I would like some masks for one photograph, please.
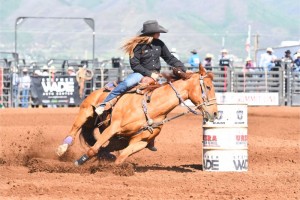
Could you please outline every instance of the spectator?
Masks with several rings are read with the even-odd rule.
[[[70,76],[76,76],[75,70],[73,66],[69,66],[67,70],[67,74]]]
[[[296,59],[294,61],[294,66],[293,71],[296,72],[300,72],[300,53],[298,53],[295,55]]]
[[[283,58],[282,56],[282,61],[285,62],[293,62],[293,59],[291,55],[291,51],[290,50],[286,50],[288,51],[285,51],[285,54]]]
[[[285,55],[286,56],[282,57],[282,61],[284,64],[284,66],[285,70],[291,67],[293,62],[293,59],[291,55],[291,51],[290,50],[286,50],[288,51],[285,51]]]
[[[176,58],[179,60],[180,60],[180,58],[177,52],[176,48],[171,48],[171,49],[170,53]]]
[[[193,69],[194,70],[196,69],[197,70],[199,66],[200,62],[200,58],[196,50],[195,49],[191,51],[192,55],[189,59],[189,60],[188,62]]]
[[[205,69],[209,71],[212,71],[213,61],[212,62],[213,55],[209,53],[207,53],[203,62]]]
[[[294,53],[293,58],[293,60],[297,59],[297,54],[300,53],[300,48],[298,51]]]
[[[247,56],[246,61],[245,67],[246,71],[249,71],[250,72],[255,70],[255,68],[251,58],[249,56],[248,58]]]
[[[222,49],[221,52],[221,56],[219,58],[219,65],[221,66],[221,70],[224,71],[225,69],[225,68],[233,66],[232,65],[233,60],[228,54],[228,50],[226,49]]]
[[[264,68],[262,69],[270,71],[275,67],[275,60],[278,58],[274,55],[273,54],[273,49],[269,47],[266,49],[266,53],[265,53],[261,55],[260,64],[259,66]]]
[[[19,78],[18,71],[17,67],[13,66],[12,69],[12,92],[13,90],[12,97],[13,107],[18,107],[19,97],[19,82],[20,82]]]
[[[230,59],[229,55],[228,54],[228,50],[226,49],[222,49],[221,51],[221,55],[219,59],[219,60],[224,59]]]
[[[55,81],[56,74],[56,70],[55,66],[52,65],[49,69],[49,76],[51,84],[51,87]],[[52,107],[55,108],[58,106],[55,104],[49,104],[48,107]]]
[[[47,70],[49,70],[47,65],[45,65],[42,67],[42,71],[41,75],[44,76],[49,76],[49,71]]]
[[[42,72],[39,70],[35,70],[33,74],[33,78],[31,79],[30,90],[31,98],[32,102],[31,107],[34,108],[36,107],[37,108],[39,107],[40,101],[38,97],[38,90],[37,85],[39,85],[41,81],[41,78],[38,78],[41,76]]]
[[[21,99],[21,107],[26,108],[28,107],[29,101],[29,94],[31,79],[28,73],[28,69],[26,68],[24,68],[23,71],[23,75],[20,80],[21,96],[22,94]]]

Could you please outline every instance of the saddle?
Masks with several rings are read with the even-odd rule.
[[[160,87],[166,84],[160,84],[156,81],[150,77],[144,76],[137,86],[133,87],[125,93],[135,93],[140,95],[144,95],[145,103],[149,103],[151,99],[151,95],[152,93],[155,89]],[[167,81],[168,82],[172,82],[178,79],[179,78],[184,79],[188,79],[193,75],[184,72],[180,69],[176,68],[173,68],[173,73],[163,73],[162,75]],[[118,100],[122,95],[113,99],[106,103],[105,108],[103,114],[100,118],[100,122],[98,125],[98,127],[102,126],[106,121],[111,121],[108,119],[114,105],[116,104]],[[104,87],[106,92],[109,92],[113,90],[118,84],[118,82],[114,81],[115,82],[110,82],[105,85]]]

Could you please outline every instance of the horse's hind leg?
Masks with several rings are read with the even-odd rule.
[[[58,156],[62,156],[67,150],[69,146],[73,143],[79,130],[80,130],[84,123],[86,123],[89,117],[93,117],[94,112],[93,111],[93,107],[91,106],[87,107],[85,107],[80,109],[79,113],[75,119],[75,120],[70,131],[69,130],[68,136],[64,138],[63,144],[59,145],[59,146],[56,151],[56,152]]]

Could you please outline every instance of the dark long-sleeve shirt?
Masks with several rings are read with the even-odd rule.
[[[161,67],[160,58],[161,57],[163,58],[165,62],[171,66],[175,67],[179,67],[185,72],[186,70],[183,63],[177,59],[177,58],[172,55],[166,46],[161,40],[157,39],[153,39],[153,41],[149,44],[138,44],[134,49],[134,54],[133,58],[130,58],[130,64],[133,71],[141,74],[144,76],[148,76],[150,77],[152,72],[160,72]]]

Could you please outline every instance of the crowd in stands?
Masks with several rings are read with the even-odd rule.
[[[284,55],[280,58],[279,58],[273,54],[274,50],[270,47],[268,47],[265,53],[261,54],[260,58],[257,58],[259,62],[255,63],[251,57],[246,57],[244,61],[243,70],[250,72],[253,71],[278,71],[284,62],[285,70],[289,67],[291,67],[291,71],[300,72],[300,49],[292,54],[291,50],[286,50]],[[219,68],[222,70],[224,66],[232,68],[234,67],[234,59],[227,49],[223,48],[220,53],[216,61],[213,54],[207,53],[201,60],[201,56],[196,49],[190,50],[191,55],[187,61],[187,67],[191,68],[194,72],[197,70],[200,63],[209,71],[211,71],[215,68]],[[179,57],[178,53],[175,48],[172,48],[171,52],[176,58],[180,58]]]
[[[35,91],[30,87],[34,80],[30,77],[41,76],[49,77],[50,80],[54,81],[55,76],[59,73],[59,75],[71,76],[75,76],[79,86],[80,86],[79,91],[80,97],[83,98],[84,81],[87,80],[84,76],[86,72],[86,65],[83,64],[75,67],[70,65],[65,69],[63,73],[54,66],[52,65],[45,65],[34,70],[27,68],[29,67],[19,68],[12,66],[11,69],[11,74],[12,106],[15,107],[29,107],[31,102],[31,107],[38,107],[39,105]],[[265,71],[277,71],[282,67],[286,70],[288,69],[294,72],[300,72],[300,49],[296,52],[292,52],[289,50],[285,51],[281,58],[274,55],[274,51],[272,48],[268,47],[265,52],[261,56],[258,63],[255,63],[251,57],[246,57],[242,69],[244,72]],[[186,61],[186,67],[196,72],[200,63],[205,67],[207,71],[222,70],[226,70],[225,67],[234,68],[234,60],[227,49],[222,49],[218,58],[215,58],[213,54],[207,53],[202,57],[196,49],[190,51],[190,56]],[[174,47],[170,51],[176,58],[180,59],[180,56]]]

